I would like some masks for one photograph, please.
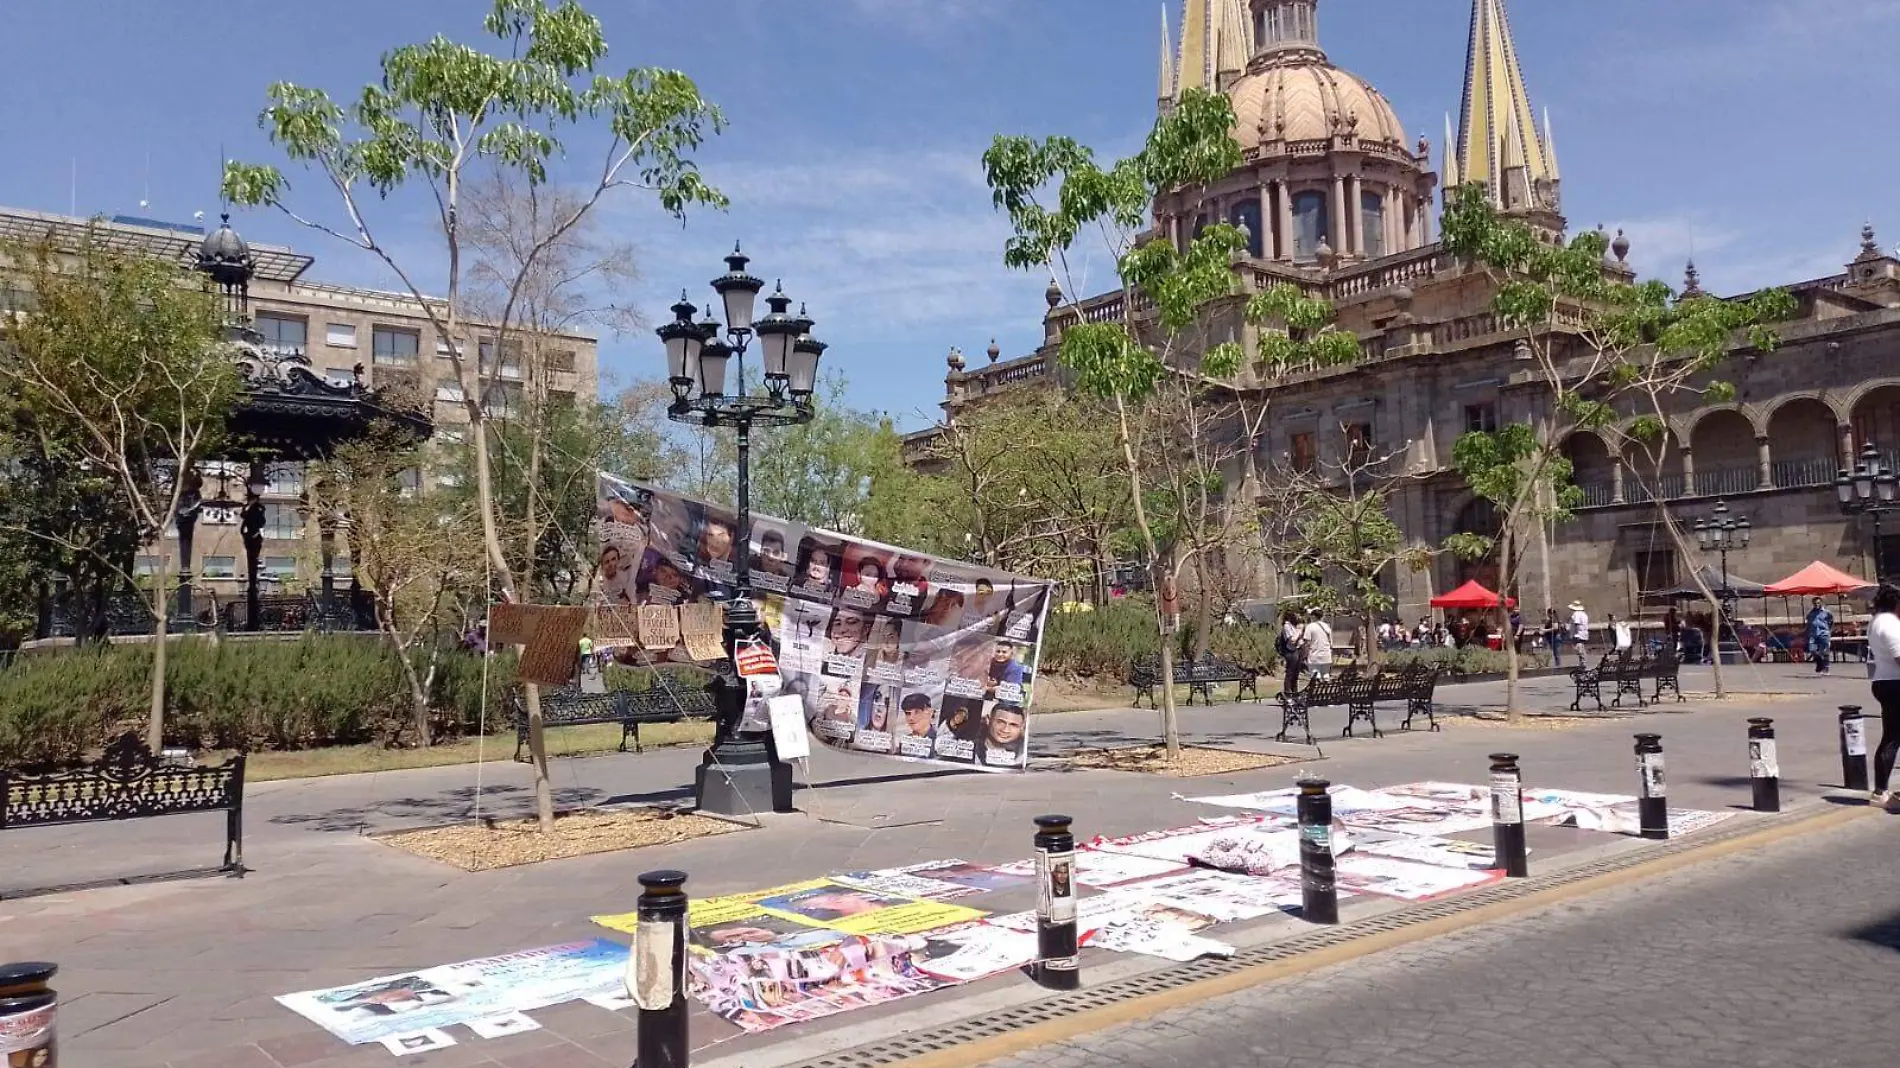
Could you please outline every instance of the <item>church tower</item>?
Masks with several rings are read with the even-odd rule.
[[[1561,181],[1547,112],[1540,133],[1515,48],[1503,0],[1473,0],[1467,64],[1460,121],[1453,151],[1447,153],[1446,193],[1459,184],[1482,184],[1493,204],[1505,214],[1518,217],[1554,240],[1560,238],[1566,226],[1561,213]]]

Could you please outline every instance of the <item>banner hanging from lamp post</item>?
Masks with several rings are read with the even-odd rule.
[[[992,770],[1021,769],[1027,762],[1028,714],[1051,584],[757,514],[751,517],[750,586],[778,663],[783,692],[802,700],[809,734],[829,748]],[[729,600],[736,587],[736,515],[723,507],[603,473],[599,480],[597,598],[602,612],[637,617],[648,656],[695,660],[684,648],[657,651],[643,629],[648,610]]]

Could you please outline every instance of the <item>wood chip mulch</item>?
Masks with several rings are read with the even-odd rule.
[[[745,829],[740,825],[719,819],[652,808],[608,811],[592,811],[558,814],[554,832],[543,834],[534,818],[466,824],[380,835],[379,840],[394,847],[471,872],[477,872],[594,854],[669,844]]]
[[[1133,772],[1185,778],[1237,772],[1304,762],[1306,758],[1202,747],[1184,747],[1178,760],[1169,762],[1164,744],[1076,750],[1069,758],[1070,767]]]

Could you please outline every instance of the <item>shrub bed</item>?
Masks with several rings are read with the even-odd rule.
[[[1040,671],[1087,678],[1125,679],[1131,661],[1158,656],[1159,644],[1152,602],[1144,598],[1125,598],[1086,612],[1051,612],[1044,630]],[[1216,657],[1242,665],[1259,668],[1270,673],[1277,671],[1279,659],[1274,650],[1276,628],[1246,623],[1215,626],[1209,636],[1208,650]],[[1183,626],[1176,634],[1176,656],[1189,657],[1196,641],[1191,627]]]

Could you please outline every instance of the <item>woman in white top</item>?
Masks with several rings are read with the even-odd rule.
[[[1870,801],[1874,804],[1886,804],[1891,800],[1888,788],[1896,757],[1900,755],[1900,589],[1892,585],[1882,585],[1876,594],[1873,605],[1874,617],[1868,631],[1868,642],[1873,668],[1872,694],[1881,707],[1882,735],[1875,756],[1875,776]]]

